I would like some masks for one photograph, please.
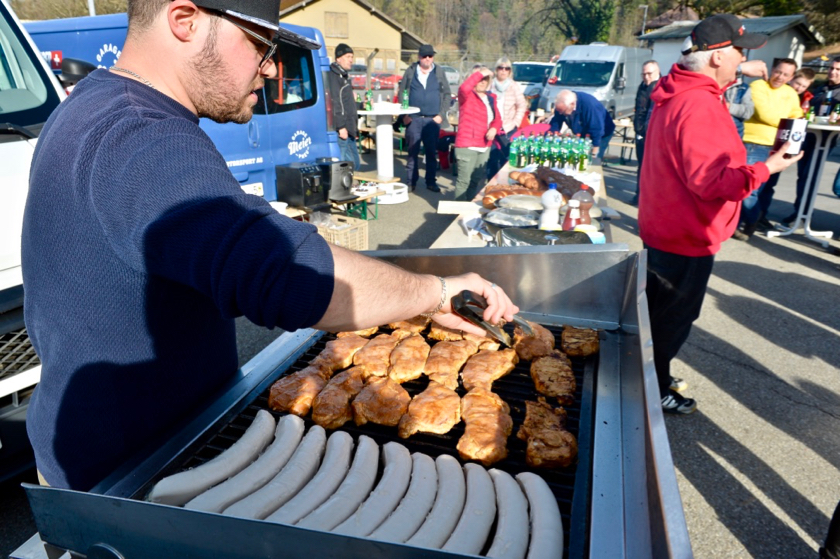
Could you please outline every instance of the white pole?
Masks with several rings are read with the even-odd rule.
[[[95,0],[88,0],[88,7],[90,16],[96,16],[95,5]]]
[[[641,30],[641,34],[644,35],[645,33],[646,22],[646,18],[648,10],[648,5],[641,5],[637,7],[639,8],[643,8],[644,9],[643,20],[643,24]]]

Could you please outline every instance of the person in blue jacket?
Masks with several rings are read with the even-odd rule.
[[[603,105],[593,96],[584,92],[575,92],[568,90],[561,90],[555,100],[554,114],[550,122],[550,131],[560,131],[564,123],[570,128],[573,134],[578,134],[582,137],[589,135],[592,141],[592,154],[594,163],[598,165],[605,154],[615,129],[615,123]]]
[[[41,132],[32,163],[22,234],[22,268],[25,290],[24,312],[27,329],[43,368],[28,410],[27,429],[43,483],[86,492],[127,463],[144,459],[217,399],[237,376],[238,364],[234,318],[242,316],[261,326],[288,330],[311,327],[329,331],[355,330],[425,314],[446,327],[483,333],[451,312],[450,297],[466,289],[482,294],[490,304],[484,318],[493,324],[519,311],[499,287],[473,273],[446,278],[414,273],[326,242],[312,225],[281,216],[263,197],[245,193],[208,136],[199,128],[199,116],[222,122],[248,123],[265,80],[277,77],[276,49],[288,47],[319,49],[319,44],[277,26],[280,0],[128,0],[128,35],[118,66],[93,71],[52,114]]]

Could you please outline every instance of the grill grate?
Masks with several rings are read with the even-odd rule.
[[[0,338],[0,380],[10,377],[40,364],[40,360],[36,354],[25,328],[3,334]]]
[[[570,558],[570,545],[574,546],[573,557],[581,556],[588,547],[588,542],[572,542],[575,537],[586,539],[588,532],[588,484],[590,437],[590,427],[581,428],[587,414],[591,418],[593,409],[591,388],[598,363],[598,355],[587,358],[570,358],[577,385],[574,405],[566,407],[567,415],[566,428],[578,438],[580,467],[576,464],[564,469],[536,469],[528,466],[525,459],[526,444],[515,436],[524,419],[526,411],[525,400],[533,400],[537,397],[530,374],[530,362],[521,361],[510,374],[494,382],[492,390],[509,405],[514,427],[508,441],[508,457],[490,466],[515,475],[524,471],[531,471],[540,475],[550,486],[558,502],[564,526],[564,557]],[[259,410],[267,409],[277,418],[284,414],[268,409],[269,390],[267,389],[240,413],[208,439],[191,454],[187,453],[174,461],[158,479],[179,471],[196,467],[214,458],[235,443],[250,425]],[[460,460],[456,446],[465,429],[463,421],[443,435],[417,433],[408,439],[399,438],[396,427],[389,427],[367,423],[359,428],[351,421],[339,428],[349,433],[356,439],[363,434],[372,438],[380,445],[393,441],[403,444],[411,452],[421,452],[434,458],[442,454],[449,454]],[[327,342],[336,338],[333,334],[326,334],[280,376],[301,370],[324,349]],[[427,388],[428,378],[422,378],[402,384],[412,397]],[[573,520],[573,498],[576,487],[581,488],[586,505],[583,510],[577,509]],[[559,342],[562,327],[547,326]],[[314,423],[308,415],[305,419],[307,431]],[[458,394],[464,396],[465,390],[459,385]],[[557,401],[546,398],[555,407]],[[577,480],[578,474],[587,479]],[[429,340],[431,346],[436,342]],[[512,324],[509,328],[512,336]]]

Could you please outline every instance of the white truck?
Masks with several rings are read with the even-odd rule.
[[[25,415],[31,393],[40,378],[40,364],[27,336],[23,319],[23,291],[21,269],[21,234],[23,213],[28,190],[30,164],[39,134],[50,114],[65,97],[65,92],[6,1],[0,0],[0,112],[0,222],[0,481],[33,466],[34,460],[25,429]]]

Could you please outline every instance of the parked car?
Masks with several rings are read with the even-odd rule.
[[[608,45],[604,43],[593,43],[589,45],[573,45],[566,47],[560,55],[560,59],[550,74],[540,97],[539,106],[548,112],[553,110],[556,94],[564,88],[589,93],[601,102],[614,118],[631,117],[635,109],[635,96],[641,80],[641,65],[653,55],[650,49],[635,48]]]
[[[366,65],[360,64],[353,64],[348,72],[351,80],[352,87],[355,89],[365,89],[366,85],[367,68]]]
[[[449,82],[450,86],[454,86],[460,84],[460,72],[451,66],[441,65],[448,82]]]
[[[372,84],[371,88],[375,90],[386,89],[397,89],[403,76],[390,73],[374,73],[371,77]]]
[[[513,80],[517,82],[521,87],[525,96],[529,103],[530,110],[536,110],[540,95],[543,89],[547,77],[555,64],[548,62],[537,62],[524,61],[512,63]]]

